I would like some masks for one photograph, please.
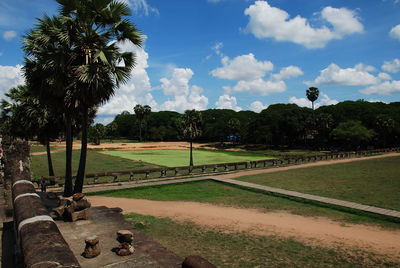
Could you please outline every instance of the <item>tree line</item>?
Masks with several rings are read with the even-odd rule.
[[[259,113],[248,111],[236,111],[224,109],[211,109],[199,111],[202,119],[200,123],[201,134],[195,139],[199,142],[224,142],[231,141],[234,136],[236,143],[249,144],[260,144],[270,148],[286,147],[291,148],[338,149],[355,149],[360,148],[398,146],[400,142],[400,102],[387,103],[377,102],[373,103],[362,100],[355,101],[344,101],[334,105],[322,106],[314,110],[309,108],[300,107],[295,104],[273,104]],[[176,141],[185,139],[180,130],[180,122],[181,114],[171,111],[150,112],[146,117],[139,119],[135,112],[124,111],[116,116],[113,121],[104,127],[103,137],[112,139],[125,138],[134,140],[157,141]]]

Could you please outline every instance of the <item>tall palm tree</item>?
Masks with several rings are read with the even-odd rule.
[[[76,112],[77,100],[74,93],[75,85],[73,82],[73,63],[76,62],[77,55],[71,42],[69,31],[72,29],[67,24],[65,19],[60,16],[51,17],[45,16],[39,19],[37,25],[25,35],[23,48],[26,54],[25,60],[24,73],[28,87],[40,100],[53,110],[54,113],[63,114],[65,125],[66,149],[64,196],[69,196],[73,194],[72,175],[72,126],[73,116]]]
[[[306,95],[308,99],[308,100],[312,102],[312,110],[314,110],[314,102],[318,99],[319,95],[319,91],[318,88],[314,87],[310,87],[310,88],[306,90]]]
[[[193,145],[192,147],[193,140],[200,136],[202,132],[201,130],[201,126],[202,120],[201,113],[193,109],[194,110],[186,110],[182,116],[181,115],[181,119],[182,133],[185,139],[190,142],[190,166],[193,166]]]
[[[112,0],[56,0],[61,5],[60,12],[70,29],[69,34],[75,51],[78,56],[76,64],[73,67],[75,78],[75,89],[74,93],[79,103],[80,111],[83,115],[82,124],[82,140],[80,161],[74,189],[74,192],[82,192],[86,164],[87,146],[88,111],[92,107],[106,102],[114,93],[116,87],[128,80],[131,70],[134,66],[135,61],[133,52],[121,52],[118,46],[117,42],[123,42],[128,41],[138,46],[142,44],[142,38],[140,32],[136,29],[135,25],[124,18],[131,15],[129,8],[125,3]]]
[[[139,104],[137,104],[134,108],[135,115],[139,122],[139,140],[142,141],[142,130],[143,122],[147,116],[151,113],[151,108],[149,105],[145,105],[143,106]]]

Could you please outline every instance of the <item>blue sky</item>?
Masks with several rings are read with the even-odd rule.
[[[137,52],[137,65],[129,82],[116,91],[116,95],[99,110],[99,121],[108,122],[118,113],[124,110],[132,111],[136,104],[148,104],[155,110],[174,110],[181,112],[187,109],[227,108],[237,110],[253,110],[257,112],[273,103],[295,103],[302,106],[311,106],[305,98],[305,90],[310,86],[317,86],[321,92],[317,105],[334,104],[339,101],[361,99],[387,102],[400,101],[400,0],[277,0],[261,1],[239,0],[124,0],[131,7],[133,15],[131,19],[144,34],[146,40],[143,48],[137,48],[127,43],[120,46],[124,50]],[[46,13],[50,15],[57,13],[57,3],[52,0],[1,0],[0,8],[0,99],[10,87],[23,83],[20,70],[23,59],[21,48],[22,35],[35,24],[35,19]]]

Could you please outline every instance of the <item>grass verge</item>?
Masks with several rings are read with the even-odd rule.
[[[329,249],[320,247],[306,245],[293,239],[283,238],[275,236],[262,236],[250,235],[246,233],[239,233],[227,232],[226,230],[208,229],[194,224],[190,222],[179,223],[167,218],[158,218],[134,214],[130,214],[125,217],[134,223],[135,227],[150,235],[153,239],[159,242],[177,254],[183,257],[190,255],[201,255],[219,267],[319,267],[398,267],[400,264],[389,261],[386,256],[354,249],[340,248]]]
[[[294,214],[306,216],[320,216],[343,222],[354,223],[374,224],[386,228],[400,228],[400,224],[387,221],[382,218],[371,217],[368,215],[350,213],[327,207],[323,207],[313,203],[306,203],[294,201],[286,198],[270,195],[264,192],[249,190],[238,187],[211,181],[201,181],[197,182],[192,182],[170,185],[147,187],[95,193],[92,195],[102,195],[116,197],[133,198],[163,201],[189,201],[200,202],[244,208],[255,208],[265,212],[272,211],[285,211]]]
[[[385,157],[387,158],[373,159],[362,161],[324,166],[312,167],[307,168],[283,171],[272,173],[247,176],[237,178],[238,180],[290,190],[327,197],[356,202],[363,204],[397,210],[400,210],[400,157]]]

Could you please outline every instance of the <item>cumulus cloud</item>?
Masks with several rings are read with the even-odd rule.
[[[395,59],[391,61],[385,61],[381,68],[382,68],[382,70],[393,73],[396,73],[400,71],[400,59]]]
[[[248,107],[250,110],[258,113],[267,108],[268,108],[268,105],[264,105],[262,102],[258,101],[255,101],[251,103]]]
[[[24,83],[24,78],[22,72],[22,65],[10,66],[4,66],[0,65],[0,98],[4,98],[4,93],[8,92],[8,90],[19,85],[25,84]]]
[[[281,80],[296,77],[304,74],[302,70],[299,67],[291,65],[291,66],[286,67],[282,68],[278,74],[274,74],[273,77],[274,79]]]
[[[121,85],[120,88],[116,90],[115,96],[106,104],[99,108],[99,114],[116,114],[125,110],[132,111],[135,104],[149,105],[153,108],[156,108],[157,104],[151,93],[152,89],[149,77],[147,73],[148,63],[148,58],[149,56],[144,47],[138,47],[129,42],[126,42],[117,44],[123,52],[134,52],[136,55],[136,67],[131,72],[130,80],[125,84]]]
[[[325,7],[321,13],[321,19],[332,25],[331,29],[325,26],[318,28],[311,26],[307,19],[297,16],[293,18],[284,10],[270,6],[267,1],[257,1],[246,9],[244,13],[249,16],[249,22],[245,29],[259,39],[272,38],[278,41],[287,41],[296,43],[312,49],[325,47],[328,42],[335,39],[340,39],[347,35],[363,32],[363,26],[359,21],[355,12],[344,8]]]
[[[396,93],[400,93],[400,81],[393,80],[391,81],[387,81],[374,85],[368,87],[360,91],[363,93],[366,94],[390,95]]]
[[[399,40],[400,40],[400,24],[397,25],[391,29],[391,30],[389,34],[392,38]]]
[[[9,31],[5,31],[3,34],[3,38],[8,41],[16,37],[17,35],[16,31],[11,31],[11,30]]]
[[[122,2],[124,2],[128,4],[136,15],[137,14],[148,16],[151,14],[159,15],[159,11],[158,9],[151,6],[147,3],[147,0],[122,0]]]
[[[264,96],[268,95],[272,93],[280,93],[286,91],[287,87],[285,82],[283,81],[274,81],[264,80],[261,78],[257,79],[251,81],[241,80],[234,86],[233,87],[225,86],[222,88],[228,93],[245,92],[249,92],[253,94],[256,94]]]
[[[379,82],[379,78],[374,76],[375,75],[370,74],[371,71],[375,71],[375,68],[371,66],[361,64],[357,64],[354,68],[346,68],[344,69],[333,63],[326,68],[321,71],[319,76],[313,81],[306,82],[307,85],[314,85],[318,86],[323,85],[329,85],[352,86],[363,86],[375,84]]]
[[[203,90],[201,87],[194,85],[190,85],[190,81],[194,73],[190,68],[174,68],[171,78],[161,78],[160,80],[162,89],[165,95],[174,96],[174,100],[169,100],[160,105],[159,110],[173,110],[178,112],[182,112],[189,109],[203,110],[207,108],[208,102],[208,98],[202,95]]]
[[[332,99],[326,94],[321,92],[319,99],[314,103],[314,107],[317,108],[323,106],[330,105],[334,105],[338,103],[338,101],[334,99]],[[293,103],[301,107],[306,107],[311,108],[312,106],[311,102],[306,98],[298,98],[293,96],[289,98],[289,103]]]
[[[237,102],[236,97],[228,95],[229,94],[225,94],[221,96],[220,96],[218,100],[215,104],[217,109],[229,109],[237,111],[239,111],[243,109],[237,105]]]
[[[245,80],[247,81],[261,78],[268,72],[273,71],[273,66],[272,62],[268,61],[258,61],[252,53],[248,53],[250,54],[238,56],[232,59],[226,56],[221,59],[222,67],[212,70],[211,74],[215,77],[232,80]]]

